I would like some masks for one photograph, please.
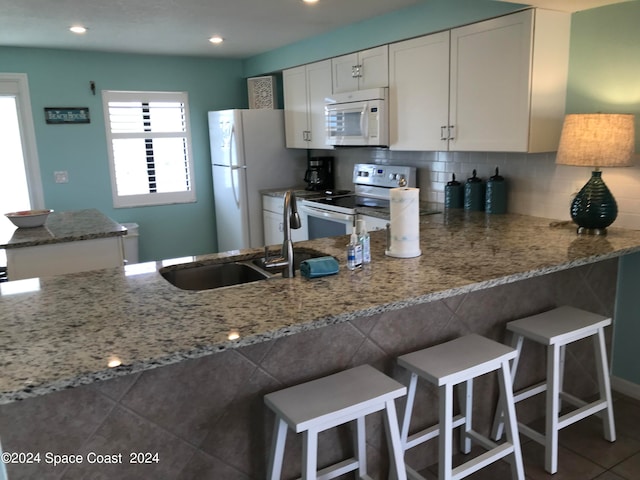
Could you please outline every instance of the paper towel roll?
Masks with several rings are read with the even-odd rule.
[[[419,188],[394,188],[390,190],[390,243],[385,253],[386,255],[401,258],[409,258],[421,255],[420,244],[419,213]]]

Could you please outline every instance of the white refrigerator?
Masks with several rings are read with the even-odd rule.
[[[260,247],[264,245],[261,189],[289,188],[303,183],[306,164],[304,151],[285,149],[284,119],[283,110],[255,109],[235,109],[208,113],[218,248],[219,252]]]

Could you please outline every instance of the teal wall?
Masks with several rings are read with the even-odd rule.
[[[640,325],[637,300],[640,287],[640,252],[620,258],[619,262],[618,281],[618,289],[616,299],[614,336],[613,342],[612,367],[613,375],[629,382],[640,385],[640,354],[639,350],[640,336]]]
[[[636,115],[636,132],[640,132],[640,30],[638,26],[640,19],[640,1],[628,2],[575,13],[572,17],[572,36],[566,109],[568,113],[591,113],[595,112],[616,113],[631,113]],[[636,134],[636,152],[640,152],[640,134]]]
[[[273,51],[246,59],[244,63],[244,70],[247,77],[281,70],[286,68],[401,40],[434,32],[504,14],[522,8],[523,4],[515,4],[485,0],[430,0],[422,3],[338,29],[326,34],[313,37]]]
[[[572,33],[566,111],[570,113],[604,112],[609,113],[631,113],[636,115],[636,152],[640,152],[640,49],[640,31],[637,27],[640,16],[640,0],[575,13],[572,17]],[[616,301],[615,322],[612,355],[612,372],[614,376],[635,384],[640,384],[640,355],[638,347],[640,342],[640,323],[638,316],[637,298],[640,291],[640,254],[622,257],[619,262],[618,292]]]
[[[209,58],[153,56],[0,47],[0,72],[26,73],[28,77],[46,208],[61,210],[96,208],[118,222],[137,222],[140,226],[140,257],[141,261],[207,253],[217,250],[216,241],[207,120],[207,111],[247,106],[246,85],[242,76],[242,63],[238,60],[214,60]],[[197,199],[197,203],[191,204],[114,209],[112,202],[101,94],[102,89],[130,90],[186,91],[189,95]],[[46,125],[42,108],[53,106],[81,106],[90,108],[91,123],[87,125]],[[54,184],[54,171],[68,170],[69,184]],[[89,81],[96,81],[96,95],[91,95]]]

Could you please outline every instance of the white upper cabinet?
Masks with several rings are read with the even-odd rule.
[[[570,15],[562,12],[532,9],[450,30],[450,55],[448,65],[443,57],[448,31],[390,46],[390,97],[391,149],[405,150],[496,151],[529,152],[554,151],[557,147],[564,115],[569,51]],[[448,93],[443,90],[443,70],[449,75]],[[441,98],[448,100],[448,110],[442,109]],[[419,79],[405,79],[412,74]]]
[[[331,60],[332,66],[332,73],[333,93],[351,92],[359,90],[383,87],[388,87],[388,45],[382,46],[334,58]]]
[[[323,149],[332,148],[326,145],[326,137],[324,113],[324,98],[332,94],[331,69],[331,60],[322,61],[289,69],[283,72],[284,106],[286,146],[290,148],[318,148]]]
[[[389,45],[389,108],[390,148],[397,150],[426,150],[437,151],[447,147],[441,138],[441,125],[448,125],[449,95],[449,32],[447,31]]]

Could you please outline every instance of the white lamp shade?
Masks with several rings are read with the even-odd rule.
[[[631,165],[635,146],[634,129],[634,115],[628,114],[570,114],[565,116],[560,142],[555,163],[568,165],[598,167],[614,167]]]

